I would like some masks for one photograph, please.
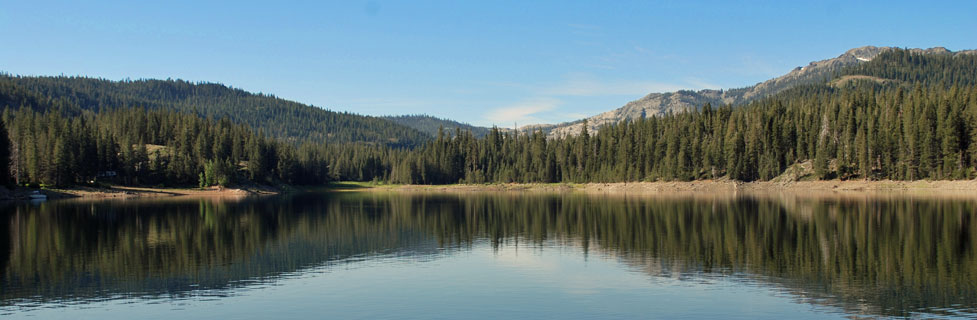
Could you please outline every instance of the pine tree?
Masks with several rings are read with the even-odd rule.
[[[10,164],[11,162],[11,146],[5,122],[6,121],[0,120],[0,185],[10,186],[12,181],[11,176]]]

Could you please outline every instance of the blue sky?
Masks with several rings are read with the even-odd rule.
[[[0,71],[23,75],[81,75],[111,79],[172,78],[221,83],[335,110],[374,115],[423,113],[481,125],[507,126],[572,120],[613,109],[648,93],[683,89],[743,87],[776,76],[812,61],[834,57],[851,48],[866,45],[909,47],[943,46],[953,50],[977,48],[977,1],[939,2],[901,1],[821,1],[806,3],[791,1],[586,1],[310,1],[306,2],[190,1],[77,1],[65,2],[0,0]]]

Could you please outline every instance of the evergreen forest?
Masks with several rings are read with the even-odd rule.
[[[566,182],[685,181],[705,179],[770,180],[797,166],[810,166],[810,179],[865,179],[869,180],[972,179],[977,177],[977,55],[921,54],[892,49],[867,62],[844,70],[820,83],[800,86],[741,105],[704,105],[694,111],[626,122],[565,138],[549,139],[541,132],[491,130],[483,136],[458,127],[429,134],[385,119],[335,112],[214,84],[198,84],[168,80],[111,81],[85,78],[0,76],[0,100],[5,136],[0,141],[0,158],[10,174],[2,177],[8,185],[77,185],[107,181],[129,185],[200,186],[254,184],[318,185],[338,180],[420,184],[533,182],[553,183]]]

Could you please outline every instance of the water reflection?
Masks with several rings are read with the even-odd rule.
[[[231,295],[249,286],[332,266],[381,259],[412,261],[436,260],[483,245],[499,250],[508,247],[572,248],[581,254],[615,258],[634,272],[695,283],[720,278],[778,290],[800,302],[835,307],[853,314],[908,316],[917,314],[973,316],[977,311],[977,200],[894,198],[713,197],[709,198],[685,197],[661,198],[577,195],[341,193],[288,196],[227,201],[213,199],[79,202],[54,201],[42,204],[9,204],[0,212],[0,229],[9,236],[0,236],[0,308],[10,312],[29,307],[123,298],[170,299],[186,295]]]

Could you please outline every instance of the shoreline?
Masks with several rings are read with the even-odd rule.
[[[726,180],[702,180],[683,182],[642,182],[588,183],[573,184],[569,183],[524,183],[490,184],[422,185],[381,185],[351,184],[358,187],[348,187],[343,190],[378,192],[388,191],[397,192],[446,192],[450,193],[467,192],[569,192],[603,194],[620,194],[643,195],[670,194],[720,194],[747,193],[842,194],[852,195],[903,194],[964,196],[977,198],[977,180],[933,180],[904,181],[882,180],[878,181],[850,180],[845,181],[837,180],[781,182],[764,181],[760,182],[746,182]]]
[[[162,188],[114,186],[107,188],[79,187],[43,189],[39,190],[50,199],[117,199],[191,197],[218,197],[236,198],[267,195],[275,195],[290,192],[397,192],[450,193],[495,192],[577,193],[635,195],[717,195],[744,193],[749,194],[773,194],[777,193],[823,195],[872,195],[887,194],[977,197],[977,180],[891,181],[837,180],[778,182],[767,181],[759,182],[746,182],[727,180],[699,180],[697,181],[654,182],[576,183],[507,183],[485,184],[418,185],[376,184],[361,182],[337,182],[324,186],[289,188],[282,190],[269,187],[223,188],[212,187],[204,189],[188,188]],[[2,200],[28,200],[28,195],[36,189],[21,188],[13,191],[3,190]]]
[[[99,188],[82,186],[80,187],[35,189],[36,188],[20,188],[13,190],[3,190],[1,199],[9,201],[27,201],[32,192],[37,191],[47,196],[47,200],[64,199],[125,199],[148,198],[197,197],[228,197],[233,198],[266,195],[274,195],[282,192],[269,188],[222,188],[212,187],[203,189],[191,188],[161,188],[117,186]]]

